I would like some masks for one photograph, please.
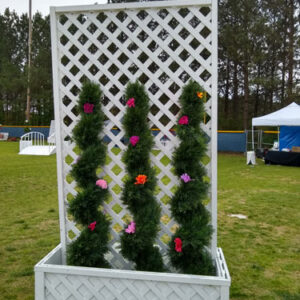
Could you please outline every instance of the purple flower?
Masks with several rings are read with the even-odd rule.
[[[182,174],[180,177],[185,183],[192,181],[191,180],[190,176],[186,173]]]

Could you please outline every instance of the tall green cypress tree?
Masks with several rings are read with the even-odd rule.
[[[108,250],[107,246],[109,235],[109,223],[104,214],[99,211],[99,207],[108,196],[107,184],[105,180],[97,180],[96,169],[105,163],[105,156],[106,150],[99,134],[102,130],[103,126],[104,116],[101,110],[101,105],[100,100],[101,92],[98,84],[87,82],[83,84],[78,103],[78,108],[81,118],[73,130],[73,138],[80,149],[80,155],[78,160],[73,166],[71,173],[75,179],[79,188],[79,192],[76,196],[70,203],[69,211],[73,216],[77,224],[80,224],[83,228],[79,237],[69,245],[67,253],[68,264],[72,265],[92,267],[109,267],[108,262],[104,259],[104,255]]]
[[[171,209],[172,215],[179,225],[169,244],[169,253],[171,261],[174,267],[186,274],[211,275],[215,274],[215,269],[210,255],[206,248],[209,244],[213,230],[209,223],[210,216],[203,203],[207,196],[208,185],[203,178],[206,174],[205,167],[200,164],[201,158],[205,155],[206,145],[203,132],[200,127],[200,123],[203,119],[205,114],[203,102],[205,93],[198,83],[190,81],[183,89],[180,101],[182,108],[178,122],[177,133],[180,140],[180,145],[175,151],[173,159],[173,163],[175,168],[175,173],[180,179],[180,184],[176,192],[171,200]]]
[[[125,183],[122,198],[123,203],[127,205],[133,216],[133,220],[124,231],[121,237],[121,251],[124,257],[135,263],[136,270],[149,271],[163,271],[163,264],[161,255],[158,248],[154,246],[155,240],[159,230],[160,214],[160,207],[155,199],[154,192],[156,184],[155,172],[150,163],[150,152],[153,145],[153,139],[147,121],[147,117],[149,110],[149,99],[142,85],[137,82],[128,84],[126,91],[127,109],[123,122],[126,134],[130,141],[128,148],[124,156],[128,178]]]

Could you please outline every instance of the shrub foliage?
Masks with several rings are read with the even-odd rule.
[[[210,216],[203,203],[207,196],[208,184],[203,180],[206,174],[205,167],[199,163],[201,159],[205,154],[206,148],[204,134],[200,127],[201,120],[203,120],[205,112],[203,102],[205,95],[204,91],[198,83],[190,81],[183,89],[180,99],[180,103],[182,107],[178,121],[177,134],[180,140],[180,146],[174,151],[173,162],[176,174],[180,179],[180,184],[176,192],[171,200],[171,211],[173,217],[179,225],[169,244],[169,254],[172,265],[182,272],[188,274],[210,275],[215,274],[215,269],[210,254],[207,250],[213,229],[210,224]]]
[[[122,195],[122,202],[127,205],[133,217],[135,228],[134,232],[129,233],[125,231],[128,229],[130,224],[125,228],[121,237],[121,251],[124,257],[135,263],[136,270],[151,271],[163,271],[163,262],[158,247],[154,246],[155,240],[159,229],[160,215],[161,210],[159,205],[156,201],[154,194],[156,184],[155,171],[150,164],[150,152],[153,145],[153,139],[147,121],[147,117],[149,110],[149,99],[142,85],[137,82],[128,84],[126,91],[127,107],[123,122],[124,127],[127,137],[131,140],[132,137],[138,137],[138,142],[135,144],[130,142],[127,150],[124,155],[124,159],[128,176],[124,188]],[[147,175],[145,184],[137,184],[139,175]],[[130,105],[130,101],[135,103]]]
[[[85,82],[82,87],[78,103],[78,109],[80,113],[80,120],[75,127],[73,131],[73,138],[80,150],[80,155],[77,161],[72,167],[71,174],[76,181],[79,189],[78,193],[74,199],[70,202],[69,213],[73,215],[74,219],[82,228],[80,236],[68,246],[67,253],[68,264],[72,265],[92,267],[109,267],[108,262],[104,259],[104,255],[108,250],[107,246],[109,235],[109,222],[99,208],[103,201],[107,199],[108,195],[108,190],[96,185],[97,178],[96,169],[105,163],[105,159],[106,149],[99,135],[103,129],[104,116],[101,107],[100,99],[101,93],[99,86],[91,82]],[[95,226],[92,226],[93,222]]]

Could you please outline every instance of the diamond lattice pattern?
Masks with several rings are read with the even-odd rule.
[[[193,284],[182,284],[154,280],[150,280],[146,282],[141,280],[135,279],[109,278],[105,277],[91,277],[75,275],[56,274],[46,273],[45,284],[46,289],[45,296],[47,300],[62,299],[89,299],[93,300],[102,299],[109,299],[113,300],[118,299],[128,299],[137,300],[144,299],[159,300],[163,299],[170,300],[180,300],[184,299],[197,300],[220,300],[220,286]]]
[[[67,213],[68,202],[76,195],[76,183],[69,174],[72,165],[78,157],[76,146],[71,139],[72,131],[78,120],[78,113],[76,103],[82,82],[87,78],[100,84],[103,93],[102,104],[107,119],[105,123],[104,139],[108,145],[108,155],[105,167],[99,171],[99,177],[107,178],[112,196],[103,208],[112,221],[109,259],[113,267],[130,269],[131,265],[123,259],[119,253],[118,234],[124,224],[130,220],[130,214],[120,201],[121,189],[126,175],[122,157],[127,144],[121,122],[125,109],[124,91],[128,82],[138,80],[144,84],[152,102],[149,117],[150,126],[155,137],[155,148],[152,152],[151,160],[157,171],[158,185],[156,192],[157,200],[161,202],[162,211],[161,218],[161,230],[156,243],[165,255],[169,238],[177,227],[170,214],[169,203],[178,182],[172,171],[171,159],[173,150],[179,143],[173,131],[180,106],[178,102],[182,87],[190,79],[194,79],[204,87],[207,93],[205,125],[202,126],[209,139],[211,135],[211,93],[212,85],[211,6],[195,6],[159,8],[153,7],[142,9],[137,8],[128,10],[121,9],[88,11],[83,13],[73,12],[56,14],[57,45],[58,53],[58,74],[59,106],[60,130],[62,137],[62,146],[58,154],[62,156],[63,166],[63,200],[66,218],[65,223],[66,238],[68,242],[79,234],[80,230]],[[211,176],[210,159],[210,142],[204,163],[208,172],[208,182]],[[210,209],[209,198],[206,205]]]

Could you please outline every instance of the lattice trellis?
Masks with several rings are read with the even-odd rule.
[[[52,300],[59,299],[90,299],[94,300],[101,299],[129,299],[136,300],[145,299],[158,300],[162,299],[175,300],[189,299],[196,300],[220,300],[220,286],[193,284],[181,284],[180,289],[177,282],[165,282],[157,280],[152,280],[148,282],[144,282],[143,280],[115,278],[111,278],[101,277],[103,278],[92,277],[86,278],[85,276],[71,275],[66,278],[65,274],[54,274],[48,273],[46,276],[46,299]]]
[[[99,83],[104,95],[102,100],[104,112],[107,118],[104,134],[108,145],[108,154],[106,166],[99,173],[99,177],[105,177],[109,182],[109,187],[112,198],[103,208],[112,220],[109,260],[114,268],[131,268],[130,264],[123,259],[119,252],[119,232],[130,215],[120,200],[123,179],[126,176],[122,156],[126,146],[122,124],[122,119],[125,109],[124,91],[128,82],[138,80],[144,84],[152,102],[149,120],[155,139],[155,149],[152,153],[151,160],[157,171],[158,185],[156,196],[162,207],[161,229],[157,243],[164,255],[166,251],[166,244],[176,225],[170,216],[169,203],[178,182],[177,178],[173,175],[171,161],[173,149],[179,144],[173,130],[180,107],[178,101],[182,87],[191,78],[202,84],[207,93],[206,112],[206,123],[202,127],[209,139],[206,163],[207,173],[211,184],[210,197],[207,207],[212,212],[212,225],[216,228],[216,95],[217,83],[216,14],[213,13],[211,1],[194,1],[164,1],[158,2],[54,8],[51,16],[55,109],[57,144],[58,181],[60,209],[61,241],[64,254],[66,244],[80,232],[67,213],[68,201],[76,195],[76,183],[69,174],[73,162],[77,160],[76,148],[70,139],[74,127],[78,119],[76,104],[81,85],[86,77]],[[216,230],[211,244],[212,255],[216,250]]]

